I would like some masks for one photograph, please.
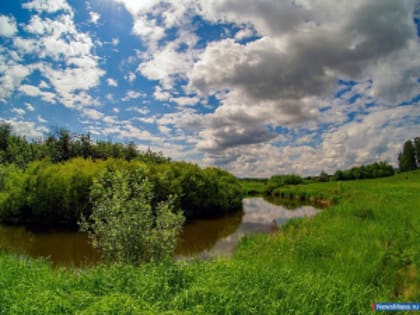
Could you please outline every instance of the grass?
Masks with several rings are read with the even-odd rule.
[[[295,190],[312,194],[339,195],[338,203],[313,218],[289,221],[277,234],[246,237],[239,244],[234,256],[230,259],[219,259],[212,261],[170,262],[157,265],[147,264],[137,268],[125,265],[99,266],[89,269],[53,269],[48,262],[0,253],[0,314],[280,314],[371,314],[371,302],[398,301],[420,301],[420,172],[411,172],[383,179],[312,184],[296,186]]]
[[[264,191],[266,187],[266,180],[250,179],[241,179],[240,182],[242,186],[242,188],[245,194],[245,196],[260,196],[264,194]]]

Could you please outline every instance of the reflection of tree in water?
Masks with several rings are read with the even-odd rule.
[[[232,234],[240,227],[244,213],[243,211],[239,211],[220,218],[208,220],[195,220],[186,224],[183,229],[174,255],[187,256],[192,256],[213,248],[218,241]]]
[[[34,239],[33,234],[28,231],[22,227],[12,227],[0,226],[0,248],[9,252],[14,253],[26,255],[32,255],[31,249],[33,248]]]
[[[100,260],[100,253],[89,244],[87,234],[71,231],[37,231],[27,230],[26,228],[13,226],[7,227],[0,226],[0,248],[12,253],[20,255],[27,255],[33,257],[42,257],[47,258],[55,265],[83,266],[95,263]]]

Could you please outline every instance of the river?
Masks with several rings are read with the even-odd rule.
[[[190,221],[185,225],[181,234],[175,254],[178,259],[187,259],[193,257],[205,258],[231,254],[240,238],[246,235],[254,233],[271,233],[275,225],[280,225],[292,218],[297,218],[314,215],[320,211],[312,206],[293,205],[293,209],[290,209],[290,205],[285,206],[280,204],[279,200],[269,202],[261,198],[245,198],[243,202],[243,210],[220,218]],[[30,231],[23,227],[12,227],[0,226],[0,247],[12,253],[34,257],[45,257],[51,260],[55,266],[73,266],[77,267],[95,264],[100,261],[100,253],[91,246],[86,233],[70,231]]]

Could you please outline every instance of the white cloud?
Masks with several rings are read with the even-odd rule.
[[[45,12],[50,13],[54,13],[59,11],[63,11],[72,12],[71,8],[68,4],[66,0],[32,0],[34,1],[27,2],[22,5],[22,7],[30,10],[34,10],[40,13]]]
[[[83,116],[94,120],[98,120],[102,119],[105,115],[101,112],[100,112],[95,109],[89,108],[85,108],[81,110],[83,111],[82,112]]]
[[[29,86],[23,86],[20,91],[31,96],[41,96],[43,100],[51,103],[58,102],[69,108],[79,108],[89,105],[97,105],[98,101],[92,98],[88,93],[90,89],[99,85],[100,79],[105,73],[99,66],[98,57],[93,54],[94,44],[89,34],[79,32],[73,20],[74,16],[71,8],[66,1],[39,0],[26,3],[22,6],[39,12],[58,13],[52,17],[43,15],[33,15],[28,24],[23,27],[31,35],[25,38],[15,37],[13,42],[19,56],[32,57],[25,60],[36,59],[32,64],[26,66],[30,72],[38,70],[43,78],[39,87]],[[8,96],[20,84],[21,80],[16,84],[9,84],[7,90],[0,95]],[[50,89],[44,92],[40,89]],[[51,86],[45,82],[49,82]]]
[[[89,11],[90,21],[91,23],[96,24],[97,24],[99,20],[101,17],[101,15],[99,13],[91,11],[90,13]]]
[[[18,116],[23,116],[27,113],[26,112],[24,109],[18,108],[12,108],[11,111],[12,112],[16,114]]]
[[[21,83],[25,78],[31,74],[33,70],[32,67],[13,63],[14,62],[2,62],[0,57],[0,74],[3,74],[0,77],[0,101],[6,102],[5,101],[11,94]]]
[[[118,87],[118,85],[117,81],[111,78],[108,78],[107,80],[107,84],[110,86],[114,87]]]
[[[112,102],[114,102],[114,98],[112,94],[111,93],[107,93],[109,94],[106,94],[105,98],[109,101]]]
[[[38,115],[37,118],[38,122],[42,124],[44,124],[48,122],[46,119],[45,119],[40,115]]]
[[[113,38],[111,43],[112,43],[113,46],[118,46],[120,42],[121,41],[117,38]]]
[[[8,120],[4,120],[4,122],[11,125],[14,133],[18,135],[27,137],[31,139],[38,139],[43,138],[45,134],[49,131],[46,127],[37,125],[33,122],[26,121],[19,119],[10,119]]]
[[[124,98],[120,99],[125,102],[131,100],[146,97],[146,94],[144,92],[140,92],[132,90],[128,90],[130,91],[127,91],[126,96]]]
[[[197,104],[200,100],[198,97],[173,97],[170,99],[173,103],[174,102],[180,106],[193,106]]]
[[[27,110],[32,112],[36,110],[35,109],[32,104],[31,104],[27,102],[24,103],[24,104]]]
[[[140,107],[132,106],[134,107],[130,107],[125,110],[127,111],[136,112],[142,115],[146,115],[150,113],[150,110],[146,107]]]
[[[8,16],[0,15],[0,36],[9,37],[10,37],[14,36],[17,32],[17,27],[15,18],[13,17]]]
[[[41,93],[40,89],[38,87],[30,85],[24,84],[19,87],[19,91],[25,93],[26,95],[33,96],[39,96]]]
[[[255,31],[249,28],[245,28],[238,31],[235,35],[235,39],[237,40],[241,40],[255,36]]]
[[[156,86],[153,95],[156,100],[163,101],[169,101],[171,97],[171,94],[167,91],[163,90],[161,86]]]
[[[136,139],[139,141],[150,142],[154,142],[158,143],[162,141],[160,138],[153,135],[149,132],[147,130],[141,129],[135,126],[131,122],[123,121],[118,125],[113,124],[102,129],[102,134],[109,136],[114,135],[121,139]]]
[[[135,81],[136,79],[136,74],[133,72],[129,72],[125,77],[124,75],[124,79],[131,83]]]

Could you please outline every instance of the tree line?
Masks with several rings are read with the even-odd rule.
[[[94,202],[91,199],[92,186],[95,180],[105,172],[116,170],[121,172],[134,173],[139,169],[143,169],[145,178],[150,184],[152,193],[151,206],[155,209],[160,202],[167,200],[169,196],[175,196],[171,202],[175,211],[181,210],[187,220],[215,216],[241,209],[242,205],[242,189],[237,178],[224,170],[210,167],[203,169],[192,163],[171,161],[160,153],[155,153],[149,150],[145,152],[138,152],[134,146],[108,142],[91,142],[88,136],[72,137],[69,132],[62,130],[43,142],[31,142],[12,133],[10,126],[2,125],[0,129],[0,223],[15,224],[23,224],[36,227],[76,227],[82,216],[90,216]],[[38,154],[31,155],[33,151]]]
[[[24,169],[30,162],[47,159],[54,163],[64,162],[74,158],[80,157],[85,159],[90,158],[94,160],[104,160],[110,158],[128,160],[126,161],[136,160],[153,163],[162,163],[169,162],[171,158],[165,157],[161,152],[157,153],[150,150],[143,152],[138,151],[134,143],[130,142],[126,144],[117,143],[101,140],[93,141],[89,133],[85,134],[75,134],[64,128],[55,128],[44,141],[29,141],[24,137],[13,134],[11,125],[4,123],[0,123],[0,163],[5,164],[14,164]]]

